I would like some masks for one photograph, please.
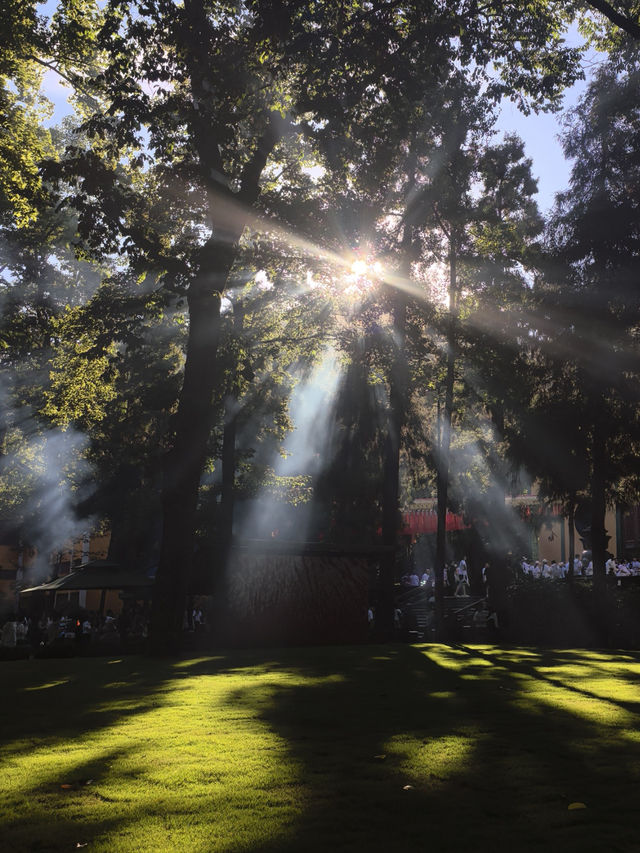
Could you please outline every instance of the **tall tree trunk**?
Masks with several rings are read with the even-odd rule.
[[[444,609],[444,580],[446,557],[446,520],[448,500],[452,416],[454,400],[455,363],[456,349],[455,327],[457,314],[457,246],[455,233],[452,228],[449,238],[449,311],[447,330],[447,353],[444,408],[440,426],[440,441],[437,456],[437,519],[436,542],[435,587],[436,613],[436,624],[440,626]]]
[[[217,523],[217,533],[215,543],[215,551],[212,562],[211,569],[215,574],[213,585],[214,608],[213,610],[215,637],[223,643],[228,634],[228,623],[227,619],[229,601],[228,594],[228,575],[232,550],[233,536],[233,524],[235,501],[235,477],[238,410],[235,399],[229,398],[225,403],[222,451],[222,482],[220,511]]]
[[[198,262],[198,272],[188,289],[189,333],[183,383],[174,425],[174,443],[165,458],[162,501],[163,515],[162,545],[154,590],[150,643],[151,653],[162,654],[178,650],[182,644],[184,611],[193,559],[195,520],[200,479],[206,457],[211,424],[213,395],[217,379],[216,365],[220,330],[220,303],[237,251],[237,245],[260,191],[260,180],[267,161],[283,132],[283,121],[273,113],[269,115],[266,127],[242,169],[238,193],[222,190],[217,176],[225,174],[215,141],[214,116],[195,113],[193,131],[208,199],[208,216],[212,235],[202,248]],[[208,66],[206,44],[202,42],[191,70],[191,84],[194,97],[206,104],[209,94],[203,86]],[[201,0],[190,0],[185,4],[193,37],[199,41],[210,25]]]
[[[222,454],[222,493],[220,527],[220,537],[224,551],[228,552],[232,542],[235,495],[236,445],[238,417],[240,409],[238,401],[238,381],[234,381],[233,386],[233,393],[225,400]],[[233,327],[234,335],[238,340],[243,333],[245,309],[242,300],[238,298],[234,303],[233,310]],[[242,365],[238,363],[234,367],[237,376],[242,369]]]
[[[222,456],[222,479],[221,506],[219,530],[219,535],[223,549],[227,552],[231,544],[233,533],[233,524],[235,497],[235,468],[236,456],[235,452],[237,432],[237,420],[238,414],[234,399],[225,404],[225,420],[223,433]]]
[[[382,559],[380,582],[380,595],[376,617],[376,629],[381,638],[392,637],[394,626],[394,586],[396,561],[398,545],[400,478],[400,455],[402,431],[405,426],[408,391],[408,369],[406,349],[407,300],[403,290],[388,288],[392,301],[394,349],[390,377],[388,433],[385,441],[383,475],[382,539],[385,552]],[[410,279],[413,253],[413,225],[410,221],[407,206],[401,249],[401,272],[404,278]],[[411,154],[408,171],[410,187],[415,181],[416,154]]]
[[[183,621],[193,559],[195,518],[200,480],[206,457],[211,426],[212,399],[217,377],[216,364],[220,327],[220,299],[235,255],[235,244],[221,246],[212,239],[203,249],[199,275],[190,286],[188,294],[189,330],[183,384],[175,417],[173,445],[164,459],[162,506],[163,518],[161,553],[154,588],[151,628],[151,649],[156,655],[180,650],[183,634]]]
[[[592,445],[592,465],[591,488],[592,507],[591,522],[591,536],[593,571],[593,589],[596,624],[600,642],[606,642],[607,598],[606,569],[606,552],[608,540],[605,523],[606,513],[605,476],[606,456],[606,444],[604,430],[599,416],[597,414],[594,423]],[[607,411],[599,400],[602,409],[596,411]]]
[[[568,577],[571,582],[574,576],[575,548],[575,509],[576,503],[575,498],[573,495],[570,500],[568,515],[569,541],[569,564]]]
[[[221,500],[217,542],[214,591],[216,630],[219,638],[223,639],[227,636],[228,592],[228,573],[233,541],[233,526],[235,503],[236,444],[239,410],[237,382],[234,382],[234,393],[226,398],[224,409],[224,421],[221,464],[222,470],[222,481]],[[234,304],[233,317],[234,334],[238,336],[242,333],[244,322],[244,306],[239,298]],[[240,372],[241,364],[235,364],[235,370]]]
[[[383,480],[382,537],[384,552],[381,565],[380,592],[376,616],[376,628],[380,639],[387,639],[392,635],[394,622],[394,585],[398,538],[399,516],[399,478],[401,435],[405,420],[408,369],[407,369],[405,345],[407,305],[405,296],[400,290],[393,294],[394,303],[393,314],[393,324],[396,347],[393,358],[389,396],[389,415],[388,430],[385,442]]]

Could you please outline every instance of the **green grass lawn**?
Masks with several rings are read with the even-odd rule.
[[[1,702],[0,849],[10,851],[90,850],[95,851],[466,851],[599,851],[640,851],[640,654],[470,646],[423,645],[342,647],[246,651],[178,661],[157,661],[138,657],[4,662],[0,664]]]

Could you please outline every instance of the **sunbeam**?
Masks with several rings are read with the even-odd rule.
[[[305,478],[312,481],[330,462],[328,455],[331,444],[330,426],[333,422],[333,415],[336,394],[342,373],[342,368],[337,352],[330,347],[323,354],[310,374],[306,376],[300,373],[298,382],[292,393],[289,407],[293,428],[287,437],[281,451],[274,451],[268,466],[273,470],[275,478]],[[272,488],[265,488],[244,507],[240,509],[234,531],[239,539],[261,539],[280,538],[298,541],[306,541],[310,516],[310,505],[293,506],[285,501],[274,500]]]

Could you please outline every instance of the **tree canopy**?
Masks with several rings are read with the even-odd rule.
[[[571,459],[579,446],[593,462],[565,484],[559,467],[528,462],[558,492],[573,493],[602,481],[610,497],[624,478],[625,452],[607,475],[594,459],[614,456],[635,401],[636,234],[636,3],[504,2],[355,0],[338,4],[303,0],[108,0],[104,5],[61,0],[49,18],[27,1],[12,5],[0,60],[0,113],[8,131],[0,144],[0,209],[3,317],[0,335],[5,397],[3,452],[9,454],[16,407],[28,405],[38,429],[78,430],[89,437],[82,456],[93,464],[99,485],[77,507],[110,520],[114,556],[158,562],[153,629],[158,651],[178,642],[195,554],[214,554],[222,578],[240,497],[278,474],[268,456],[293,427],[287,409],[294,389],[329,353],[344,374],[327,417],[337,436],[326,444],[326,469],[316,478],[289,481],[290,494],[317,496],[334,540],[361,530],[395,548],[402,491],[414,475],[439,496],[440,521],[452,503],[470,509],[504,473],[508,449],[519,458],[539,415],[560,429],[549,388],[580,390],[587,416],[605,406],[616,411],[615,428],[594,438],[601,417],[563,435]],[[576,160],[569,188],[559,199],[543,240],[530,162],[518,137],[493,140],[497,106],[506,96],[524,112],[560,109],[563,91],[582,76],[582,49],[565,38],[574,21],[591,41],[612,54],[573,115],[564,150]],[[70,88],[74,115],[50,129],[40,87],[43,71],[56,71]],[[444,529],[441,525],[438,561],[443,568]]]

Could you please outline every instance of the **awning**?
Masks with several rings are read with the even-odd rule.
[[[407,535],[434,534],[437,530],[437,523],[438,515],[435,510],[416,510],[403,513],[402,520],[403,521],[402,534]],[[462,516],[451,512],[447,512],[446,517],[446,532],[467,529],[471,526],[465,522]]]
[[[144,571],[126,569],[119,564],[107,561],[93,561],[49,582],[22,590],[20,594],[39,592],[48,592],[78,590],[111,589],[117,590],[153,586],[154,578]]]

